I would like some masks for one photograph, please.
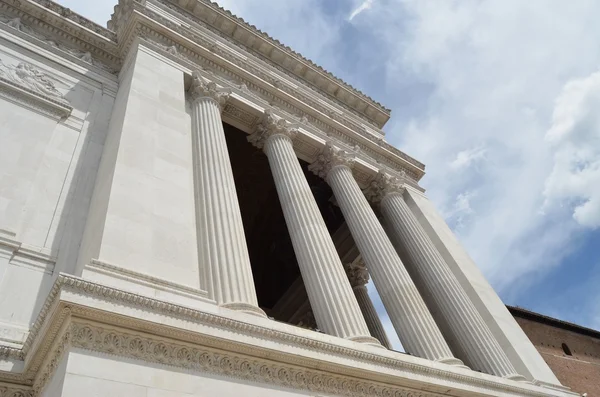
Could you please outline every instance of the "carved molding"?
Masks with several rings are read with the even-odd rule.
[[[0,397],[34,397],[34,391],[30,388],[14,385],[0,383]]]
[[[271,110],[265,110],[259,124],[258,124],[255,132],[247,137],[248,142],[259,148],[263,148],[265,143],[268,138],[274,135],[282,135],[286,136],[292,140],[297,136],[298,130],[291,125],[288,121],[275,115]]]
[[[229,98],[230,92],[217,86],[216,82],[206,79],[199,71],[194,71],[192,74],[192,83],[189,91],[192,101],[196,101],[203,98],[207,98],[215,102],[222,109]]]
[[[270,384],[289,389],[305,390],[315,393],[324,393],[342,396],[413,397],[430,397],[442,395],[413,390],[345,376],[333,375],[326,372],[282,364],[268,360],[224,352],[198,346],[194,346],[126,331],[122,329],[104,328],[88,324],[73,323],[70,332],[72,336],[71,345],[75,347],[163,365],[172,366],[198,372],[238,378],[247,381]]]
[[[70,115],[72,108],[61,92],[57,90],[53,81],[45,74],[37,69],[32,65],[25,62],[21,62],[17,65],[6,65],[0,59],[0,96],[6,99],[56,119],[64,118]]]
[[[403,181],[399,178],[395,176],[392,176],[383,171],[379,171],[377,175],[372,179],[367,188],[363,190],[364,193],[367,198],[374,203],[379,203],[387,195],[395,193],[402,194],[404,190]]]
[[[345,166],[351,169],[354,167],[355,159],[354,155],[338,148],[334,147],[332,143],[328,141],[314,162],[309,165],[308,169],[317,175],[324,179],[326,179],[332,168],[339,166]]]
[[[266,351],[258,345],[243,343],[235,338],[223,338],[197,333],[176,327],[177,322],[201,324],[224,332],[223,335],[236,335],[264,340],[319,354],[322,358],[331,356],[350,359],[358,365],[372,365],[398,372],[402,377],[421,379],[426,385],[441,382],[461,394],[474,392],[485,396],[572,396],[567,392],[560,393],[483,374],[455,373],[450,366],[446,369],[335,344],[319,337],[309,337],[311,331],[292,333],[193,309],[105,286],[75,277],[60,274],[43,307],[19,356],[26,361],[26,372],[20,375],[0,372],[0,379],[35,386],[35,390],[42,390],[72,340],[65,333],[71,329],[70,335],[74,337],[72,322],[94,322],[104,330],[141,338],[142,346],[155,346],[157,349],[143,350],[152,356],[141,356],[128,350],[115,349],[113,342],[105,346],[105,338],[92,338],[103,342],[92,349],[172,365],[168,360],[178,358],[165,351],[174,352],[180,346],[228,358],[234,362],[250,356],[268,378],[255,379],[262,382],[270,382],[270,375],[275,368],[277,374],[321,375],[321,373],[308,368],[315,368],[316,362],[328,378],[326,383],[335,389],[315,389],[340,395],[360,395],[344,386],[350,380],[369,385],[369,396],[410,395],[410,394],[392,394],[413,392],[406,389],[406,386],[389,386],[401,378],[380,372],[382,384],[356,377],[363,370],[305,356],[291,356],[282,351],[270,351],[268,361],[256,357],[263,357]],[[231,371],[219,372],[230,376],[255,376],[246,367],[230,367],[221,360],[208,363],[211,367],[202,371]],[[107,312],[102,302],[110,303],[112,312]],[[274,383],[281,386],[289,385],[287,375],[283,377],[286,383]],[[308,387],[309,383],[300,383],[292,387]],[[134,318],[124,313],[136,313]],[[90,334],[86,330],[80,337]],[[106,343],[116,339],[106,338]],[[63,302],[61,296],[69,297]]]
[[[102,62],[96,60],[92,55],[90,51],[82,51],[75,48],[62,42],[51,39],[49,36],[36,32],[33,28],[22,22],[21,17],[11,17],[7,15],[0,15],[0,23],[4,24],[8,27],[16,30],[39,40],[43,43],[67,53],[84,62],[101,68],[111,73],[116,73],[115,69],[108,66]]]

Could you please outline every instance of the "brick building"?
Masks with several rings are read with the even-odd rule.
[[[517,307],[508,307],[511,313],[563,385],[570,387],[574,391],[592,397],[600,396],[600,331],[594,330],[546,316]]]

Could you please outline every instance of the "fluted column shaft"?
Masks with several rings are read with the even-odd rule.
[[[390,241],[353,176],[348,160],[335,153],[333,148],[326,146],[325,151],[330,151],[321,159],[321,163],[310,167],[314,172],[318,166],[331,187],[349,228],[392,322],[405,349],[412,355],[453,364],[462,365],[460,361],[453,357],[452,353]]]
[[[369,274],[362,260],[345,265],[347,275],[362,313],[368,328],[372,336],[379,340],[385,348],[392,349],[391,344],[384,329],[379,316],[368,293],[366,285],[369,280]]]
[[[327,334],[380,346],[379,342],[371,336],[361,312],[322,216],[294,151],[291,136],[295,135],[296,131],[289,129],[284,121],[267,112],[258,131],[248,139],[257,146],[262,147],[268,158],[273,177],[301,273],[318,327]]]
[[[206,270],[210,295],[219,305],[256,314],[264,315],[258,304],[235,185],[221,118],[221,108],[228,94],[219,91],[214,83],[206,81],[195,72],[190,92],[192,99],[191,113],[194,156],[194,175],[195,181],[198,252],[200,263]]]
[[[516,371],[461,286],[404,200],[400,191],[390,191],[381,199],[381,210],[389,225],[397,246],[407,259],[406,263],[412,276],[432,311],[437,322],[446,335],[456,353],[472,368],[486,373],[518,380],[524,379]]]

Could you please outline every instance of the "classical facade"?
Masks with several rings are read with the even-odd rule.
[[[425,166],[387,143],[381,129],[391,116],[388,109],[214,3],[204,0],[120,0],[106,29],[48,0],[0,0],[0,396],[301,396],[577,396],[561,384],[461,246],[419,186]],[[407,354],[393,351],[364,285],[371,278]]]

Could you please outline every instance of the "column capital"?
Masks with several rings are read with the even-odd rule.
[[[330,142],[326,142],[324,147],[319,154],[314,162],[308,166],[308,169],[325,180],[330,171],[337,166],[345,166],[351,169],[353,168],[355,161],[355,156],[352,154],[337,148]]]
[[[351,263],[348,263],[344,265],[350,283],[353,288],[366,285],[369,280],[369,274],[365,265],[363,261],[362,260]]]
[[[292,140],[296,137],[298,130],[291,125],[288,121],[275,115],[270,109],[265,110],[261,119],[256,128],[255,132],[247,137],[248,142],[261,149],[269,137],[276,135],[282,135],[287,137]]]
[[[377,175],[372,179],[367,188],[366,187],[363,191],[366,197],[373,202],[377,203],[382,201],[385,196],[395,193],[403,194],[404,188],[401,179],[395,176],[390,175],[381,169]]]
[[[222,109],[229,98],[230,94],[227,90],[218,87],[216,83],[207,79],[201,75],[199,71],[194,71],[192,74],[192,83],[189,90],[192,100],[194,101],[205,98],[215,101],[221,109]]]

